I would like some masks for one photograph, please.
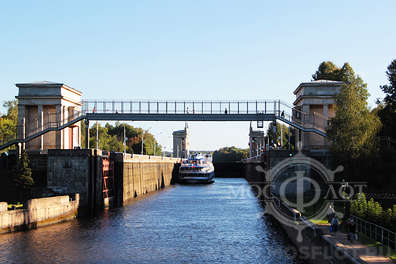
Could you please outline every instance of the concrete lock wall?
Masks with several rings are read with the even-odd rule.
[[[181,160],[176,158],[160,157],[141,155],[134,155],[118,153],[114,153],[113,157],[115,161],[115,183],[116,189],[115,200],[119,207],[127,202],[127,201],[153,191],[155,191],[170,185],[172,180],[172,177],[175,171],[175,165]]]
[[[60,196],[28,200],[27,205],[27,209],[20,209],[8,211],[7,208],[7,203],[0,203],[0,233],[16,231],[29,229],[60,222],[76,218],[79,204],[79,196],[77,193],[72,201],[69,196]]]
[[[80,193],[80,213],[85,214],[91,214],[104,208],[103,181],[103,159],[109,157],[103,154],[101,150],[78,149],[80,150],[48,150],[48,159],[47,187],[57,193],[61,194]],[[169,185],[172,179],[172,175],[176,163],[180,161],[179,159],[163,157],[142,155],[135,155],[111,152],[109,158],[114,164],[114,183],[107,187],[111,189],[112,201],[112,207],[122,206],[126,201],[149,192],[154,191]]]
[[[94,211],[103,207],[102,178],[102,153],[100,150],[82,149],[78,149],[74,150],[48,150],[47,188],[59,194],[65,194],[80,193],[80,206],[83,212],[84,213]]]

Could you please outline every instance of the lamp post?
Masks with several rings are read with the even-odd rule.
[[[341,187],[342,189],[342,193],[344,197],[346,203],[344,209],[344,219],[348,219],[350,216],[350,200],[345,190],[350,187],[348,182],[346,182],[343,178]]]
[[[123,132],[123,141],[124,151],[124,155],[126,152],[126,141],[127,143],[126,130],[125,125],[124,123]]]
[[[142,138],[141,149],[141,153],[143,156],[144,152],[144,135],[153,127],[151,127],[149,128],[142,133]]]
[[[156,151],[158,142],[157,143],[156,139],[153,140],[155,140],[154,147],[154,151],[153,155],[156,155]],[[160,135],[164,132],[161,132],[157,135]]]
[[[98,126],[98,122],[96,122],[96,149],[99,149],[99,139]]]

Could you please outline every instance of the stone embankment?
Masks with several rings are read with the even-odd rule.
[[[8,204],[5,202],[0,202],[0,233],[3,233],[17,231],[31,229],[47,225],[61,222],[76,218],[79,204],[79,196],[77,193],[72,201],[68,195],[28,200],[26,209],[8,210]]]

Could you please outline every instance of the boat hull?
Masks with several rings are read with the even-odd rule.
[[[178,178],[178,182],[181,183],[210,183],[214,182],[214,172],[209,172],[211,173],[179,173]]]

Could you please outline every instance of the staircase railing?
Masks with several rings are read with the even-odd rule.
[[[75,111],[59,121],[59,113],[45,113],[42,127],[39,119],[31,119],[26,121],[29,123],[29,131],[22,131],[22,126],[18,125],[15,130],[20,132],[13,135],[0,135],[0,149],[4,149],[10,145],[20,142],[26,142],[35,138],[47,132],[63,129],[67,126],[79,121],[82,117],[88,113],[128,113],[151,114],[243,114],[266,114],[273,115],[278,119],[305,131],[317,133],[324,136],[328,123],[328,119],[324,116],[318,113],[306,113],[288,105],[280,100],[235,100],[221,101],[217,100],[179,101],[164,101],[159,100],[155,101],[145,100],[136,101],[114,100],[86,100],[82,102],[82,107],[81,111]],[[17,138],[17,134],[21,135],[25,134],[24,138]]]

